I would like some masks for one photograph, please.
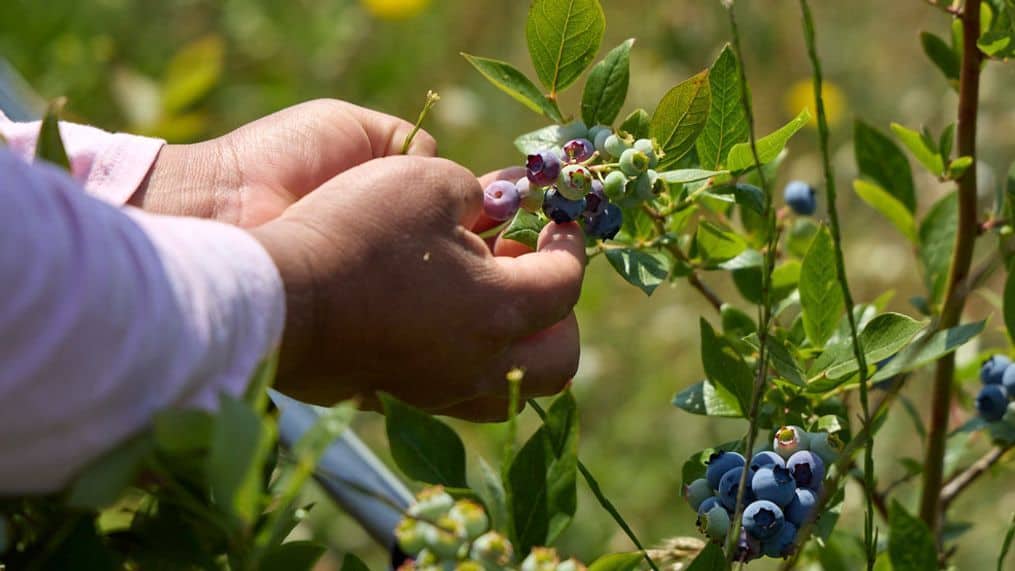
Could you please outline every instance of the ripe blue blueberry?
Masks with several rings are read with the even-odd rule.
[[[795,491],[795,498],[785,507],[784,511],[785,519],[798,527],[802,526],[812,514],[817,503],[818,497],[818,493],[806,488],[797,488]]]
[[[614,170],[607,175],[604,182],[604,192],[611,201],[618,201],[624,197],[628,178],[624,173],[618,170]]]
[[[698,517],[697,523],[700,531],[705,534],[710,538],[717,541],[725,539],[730,527],[731,520],[729,512],[720,506],[716,506],[704,514]]]
[[[703,501],[699,506],[696,511],[699,516],[703,515],[715,507],[722,507],[722,504],[720,503],[718,498],[714,496],[710,496]]]
[[[1015,366],[1007,366],[1002,376],[1002,386],[1004,387],[1009,398],[1015,398]]]
[[[994,355],[983,362],[980,372],[980,379],[983,384],[1002,384],[1004,373],[1011,363],[1010,359],[1003,355]]]
[[[976,399],[975,404],[980,416],[985,420],[989,422],[996,422],[1002,419],[1007,409],[1008,403],[1008,398],[1005,389],[999,385],[990,384],[983,386]]]
[[[805,182],[799,181],[793,181],[786,186],[784,192],[784,199],[791,209],[798,214],[808,216],[813,214],[816,209],[816,192],[814,188]]]
[[[791,455],[800,450],[807,450],[809,447],[809,440],[808,435],[801,427],[791,425],[784,426],[777,430],[773,442],[773,448],[775,452],[785,459],[788,459]]]
[[[557,188],[560,193],[570,200],[577,200],[584,197],[591,189],[594,176],[588,168],[580,165],[573,164],[564,166],[560,173]]]
[[[658,164],[658,160],[653,143],[648,139],[639,139],[634,142],[633,148],[645,154],[649,160],[649,168],[653,168]]]
[[[493,220],[502,221],[509,219],[517,212],[521,203],[521,199],[516,184],[501,179],[490,184],[484,191],[484,213]]]
[[[776,466],[772,467],[762,467],[755,472],[751,481],[751,488],[756,498],[770,501],[783,508],[794,499],[797,485],[787,468]]]
[[[551,151],[541,151],[536,153],[528,155],[526,163],[527,178],[535,185],[541,187],[550,185],[556,182],[561,172],[561,160]]]
[[[706,474],[706,478],[713,490],[717,490],[721,479],[725,473],[734,468],[739,467],[743,467],[746,463],[744,457],[740,454],[736,452],[718,451],[710,455],[707,463]]]
[[[832,464],[837,460],[843,449],[843,444],[840,438],[835,434],[830,434],[826,432],[810,433],[809,449],[820,457],[826,466]]]
[[[636,177],[646,172],[650,165],[649,157],[644,153],[634,148],[625,150],[620,156],[619,161],[619,169],[629,176]]]
[[[541,209],[544,201],[545,192],[541,187],[537,187],[531,183],[527,177],[522,177],[515,184],[521,200],[521,208],[529,212],[535,212]]]
[[[586,218],[586,231],[589,236],[596,238],[607,240],[615,237],[622,227],[623,223],[623,214],[621,209],[617,205],[611,204],[607,204],[598,215],[593,216]]]
[[[785,468],[785,462],[783,458],[774,452],[770,451],[763,451],[757,453],[752,456],[752,460],[750,465],[750,469],[752,473],[763,467],[772,467],[777,466]]]
[[[819,456],[808,450],[803,450],[795,453],[787,460],[787,467],[799,487],[808,488],[815,491],[819,490],[824,478],[825,472],[825,467],[823,462]]]
[[[743,513],[742,523],[748,534],[763,541],[773,537],[780,531],[785,522],[782,510],[775,504],[766,500],[758,500],[749,504]]]
[[[744,471],[744,466],[738,466],[727,471],[720,480],[719,486],[717,490],[717,496],[721,504],[726,508],[735,511],[740,482]],[[748,477],[744,493],[744,503],[747,503],[753,499],[753,495],[751,489],[751,481]]]
[[[589,159],[593,156],[595,149],[593,142],[584,138],[573,139],[564,144],[563,148],[565,156],[568,162],[576,163],[577,162],[583,162]]]
[[[798,530],[797,526],[791,523],[786,522],[775,536],[762,542],[762,549],[764,554],[769,557],[776,558],[781,558],[789,556],[793,549]]]
[[[684,495],[693,510],[697,511],[703,502],[710,497],[713,497],[713,491],[707,480],[702,478],[693,481],[689,484],[685,486]]]
[[[604,142],[604,148],[611,157],[617,160],[620,158],[625,151],[631,148],[631,143],[626,140],[618,134],[609,135]]]
[[[613,135],[612,130],[608,128],[604,128],[593,135],[590,133],[595,149],[599,152],[601,156],[610,156],[606,148],[606,142],[609,137]]]
[[[544,200],[543,209],[545,214],[554,222],[562,224],[575,221],[585,209],[585,202],[583,197],[578,200],[570,200],[559,193],[557,188],[555,187],[547,191]]]

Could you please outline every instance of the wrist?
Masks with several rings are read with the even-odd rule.
[[[234,205],[237,197],[235,181],[229,180],[227,175],[232,171],[226,167],[223,154],[215,141],[183,145],[164,145],[150,171],[130,199],[128,204],[156,214],[214,219],[224,222],[234,222],[230,219],[238,210]]]

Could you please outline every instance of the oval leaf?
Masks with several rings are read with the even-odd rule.
[[[696,143],[701,168],[719,169],[733,146],[748,139],[749,134],[745,111],[741,99],[741,87],[738,63],[731,48],[727,43],[709,72],[711,103],[707,122]]]
[[[770,163],[776,159],[785,147],[789,140],[794,135],[810,121],[811,117],[809,110],[804,108],[798,116],[776,131],[756,141],[759,162],[763,165]],[[755,160],[749,143],[738,143],[731,148],[726,161],[726,168],[731,171],[742,171],[755,167]]]
[[[40,130],[37,140],[35,158],[45,160],[66,170],[70,171],[70,163],[62,139],[59,128],[59,117],[65,103],[65,99],[59,98],[51,102],[40,125]]]
[[[905,155],[895,142],[870,125],[858,120],[855,124],[854,133],[854,150],[857,164],[860,174],[874,181],[904,205],[911,213],[915,212],[917,204],[910,165]]]
[[[495,86],[536,113],[542,114],[559,123],[563,123],[563,118],[556,104],[543,95],[535,85],[521,72],[507,62],[462,53],[463,57],[489,81]]]
[[[912,213],[901,202],[877,184],[863,180],[854,180],[854,190],[862,200],[881,214],[907,238],[914,244],[917,240],[916,226]]]
[[[632,571],[640,564],[644,557],[640,552],[635,552],[631,553],[618,553],[605,555],[599,558],[589,566],[588,571]]]
[[[814,238],[803,260],[799,286],[804,328],[808,338],[814,347],[822,348],[835,331],[844,310],[844,300],[838,278],[834,243],[827,229],[822,228]]]
[[[586,82],[581,103],[582,118],[587,125],[591,126],[599,124],[611,125],[619,114],[627,95],[630,75],[630,51],[635,39],[629,39],[609,53],[604,59],[593,68]]]
[[[663,150],[664,155],[659,162],[658,170],[664,170],[678,161],[692,149],[697,138],[705,126],[710,107],[710,87],[708,79],[709,71],[705,70],[673,88],[663,97],[651,119],[650,133]]]
[[[600,46],[605,28],[605,16],[598,0],[534,0],[529,11],[526,26],[526,36],[530,54],[540,81],[554,94],[575,82],[593,60]]]
[[[670,258],[661,252],[647,252],[634,249],[611,249],[606,252],[607,259],[614,268],[625,280],[641,289],[647,295],[651,295],[657,287],[665,281],[669,275],[672,263]]]
[[[463,443],[455,432],[445,424],[428,414],[404,403],[382,392],[380,398],[383,404],[386,420],[386,430],[393,459],[401,470],[412,479],[429,483],[461,488],[467,488],[465,452]]]
[[[923,571],[938,569],[937,552],[934,539],[926,525],[923,521],[909,514],[898,501],[893,500],[889,515],[890,533],[888,552],[890,556],[893,571]]]

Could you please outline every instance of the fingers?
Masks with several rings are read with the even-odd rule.
[[[405,139],[415,126],[407,121],[390,115],[345,102],[338,102],[345,107],[346,111],[358,121],[370,142],[373,157],[378,158],[402,154],[402,146]],[[437,142],[429,133],[421,129],[415,135],[407,154],[421,156],[435,156],[437,151]]]
[[[560,224],[550,223],[541,231],[536,252],[514,257],[494,257],[502,272],[506,290],[500,294],[511,309],[498,318],[502,319],[507,335],[522,336],[539,331],[564,319],[571,311],[579,298],[586,262],[584,235],[577,224]],[[510,251],[511,246],[503,245],[501,251]]]

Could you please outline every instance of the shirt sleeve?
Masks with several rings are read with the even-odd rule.
[[[80,187],[63,172],[49,165],[28,165],[0,147],[0,340],[0,495],[54,491],[64,487],[83,466],[147,426],[155,412],[168,407],[215,407],[220,393],[241,394],[259,360],[278,344],[284,321],[284,296],[280,275],[267,253],[254,238],[241,229],[210,221],[150,215],[130,207],[117,208],[80,191]]]
[[[88,193],[117,206],[125,205],[146,176],[161,149],[165,144],[164,140],[120,133],[110,133],[94,127],[60,121],[60,132],[70,162],[72,176]],[[33,160],[41,122],[13,122],[0,112],[0,132],[13,153],[29,163]]]

